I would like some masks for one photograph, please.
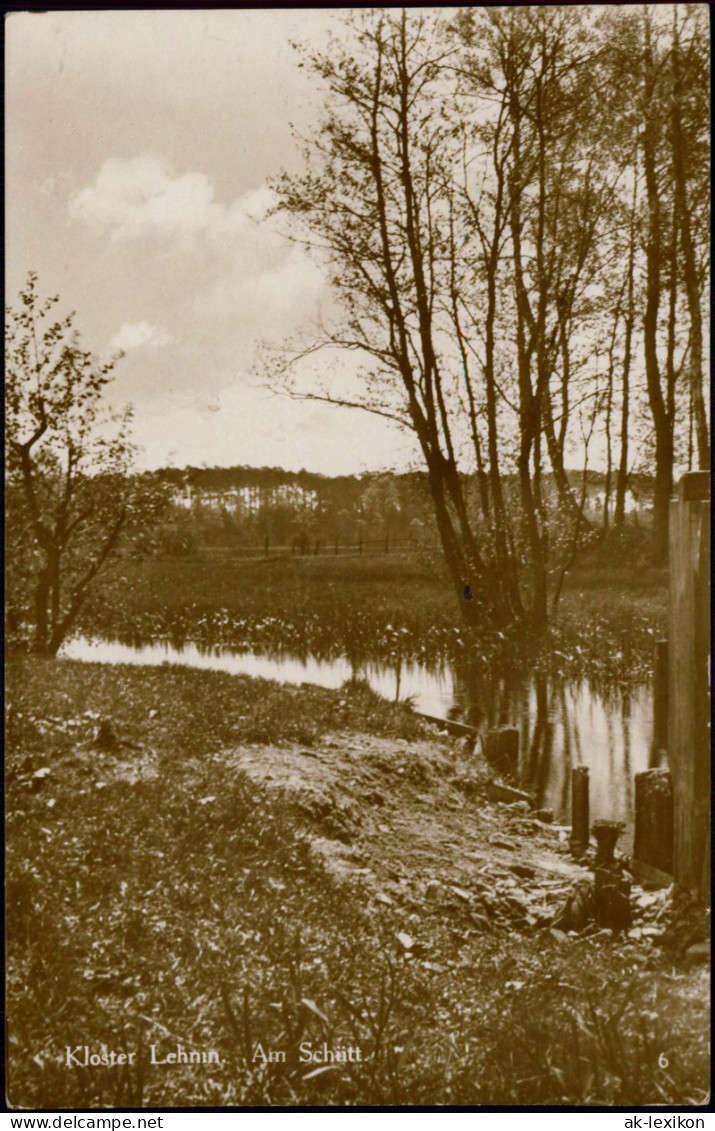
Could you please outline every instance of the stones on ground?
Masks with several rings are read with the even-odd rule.
[[[518,800],[516,801],[506,803],[510,812],[510,813],[521,814],[529,814],[532,810],[532,806],[529,800]]]
[[[531,809],[534,807],[534,800],[528,793],[495,781],[491,780],[487,782],[486,789],[487,800],[494,802],[504,802],[508,803],[520,801],[526,801]]]
[[[446,892],[445,886],[435,879],[432,879],[427,882],[425,890],[425,895],[428,900],[435,902],[444,899]]]
[[[386,864],[383,869],[386,876],[390,879],[397,882],[402,882],[405,878],[402,873]]]
[[[485,915],[481,914],[477,911],[470,911],[469,916],[469,920],[473,923],[475,927],[481,931],[489,931],[493,930],[491,920]]]
[[[481,792],[481,784],[477,781],[467,776],[461,776],[453,779],[453,783],[456,788],[468,798],[473,798]]]
[[[529,903],[516,892],[505,892],[502,897],[502,901],[512,913],[516,914],[518,918],[523,918],[530,913]]]
[[[682,957],[688,962],[696,963],[709,961],[711,953],[711,947],[709,942],[697,942],[687,947]]]
[[[546,824],[553,824],[554,818],[554,811],[550,808],[543,808],[533,811],[533,818]]]
[[[647,939],[652,939],[661,937],[662,933],[659,928],[652,926],[633,927],[627,931],[627,937],[634,940]]]
[[[375,900],[380,903],[389,906],[394,906],[394,902],[392,898],[384,892],[378,891],[375,895]]]
[[[450,890],[455,894],[462,900],[466,902],[471,902],[472,896],[469,892],[455,885],[450,885]]]
[[[551,927],[564,932],[572,930],[579,931],[583,929],[593,917],[593,899],[594,893],[593,884],[588,880],[584,879],[577,881],[558,914],[552,922]]]
[[[97,749],[111,753],[117,751],[121,745],[121,741],[117,732],[111,719],[105,718],[100,721],[97,727],[94,738],[94,745]]]
[[[516,863],[509,865],[509,870],[515,875],[522,878],[526,878],[530,879],[535,877],[536,873],[535,869],[530,865],[519,863]]]
[[[634,901],[635,906],[645,911],[651,911],[654,909],[664,907],[665,905],[661,892],[653,892],[644,890],[634,896]]]
[[[396,932],[396,938],[405,951],[410,951],[414,946],[414,941],[410,935],[405,932]]]

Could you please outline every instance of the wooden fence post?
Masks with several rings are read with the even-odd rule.
[[[487,760],[497,768],[515,775],[518,773],[519,753],[519,732],[518,728],[508,726],[490,730],[486,736],[485,753]]]
[[[572,768],[571,785],[571,807],[572,819],[570,843],[570,847],[573,854],[578,857],[584,855],[589,846],[590,838],[589,772],[588,767],[579,766]]]
[[[656,868],[661,872],[672,875],[673,869],[673,806],[671,773],[665,768],[653,768],[635,775],[635,820],[633,854],[634,874],[638,875],[636,865],[643,863],[647,869]]]
[[[708,471],[683,475],[678,486],[678,492],[670,507],[669,716],[667,748],[673,787],[674,819],[673,872],[676,885],[704,899],[708,899],[710,886],[710,691],[709,687],[710,625],[710,492]]]

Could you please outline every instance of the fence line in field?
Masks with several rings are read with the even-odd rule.
[[[349,557],[391,555],[432,551],[438,548],[438,541],[406,539],[369,538],[354,540],[329,538],[298,540],[290,542],[274,542],[270,539],[251,545],[212,546],[202,547],[201,552],[210,555],[249,558],[282,557]]]

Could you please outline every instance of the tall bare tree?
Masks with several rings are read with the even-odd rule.
[[[361,9],[346,17],[328,52],[304,54],[325,94],[322,124],[305,142],[306,173],[277,180],[278,207],[295,219],[299,234],[328,268],[339,312],[302,357],[324,347],[348,349],[369,360],[360,392],[347,395],[313,386],[302,395],[363,408],[397,421],[415,434],[421,450],[446,563],[467,621],[498,626],[514,621],[544,627],[551,596],[559,594],[566,564],[595,534],[585,512],[588,495],[588,447],[606,443],[608,507],[615,482],[615,520],[624,520],[632,407],[646,397],[652,423],[656,533],[662,544],[681,419],[685,368],[701,460],[706,450],[702,397],[703,201],[702,155],[691,139],[702,147],[702,50],[695,17],[673,23],[667,52],[663,23],[649,10],[603,12],[593,7],[464,8],[447,17],[436,11]],[[615,415],[620,407],[620,450],[616,459]],[[566,462],[575,455],[581,465],[578,477]]]
[[[687,431],[689,412],[694,419],[699,463],[709,465],[709,440],[703,378],[704,350],[702,327],[709,249],[709,113],[707,104],[708,70],[704,11],[698,5],[672,5],[667,8],[621,6],[605,15],[604,53],[610,61],[613,89],[617,91],[621,121],[638,134],[638,146],[634,153],[627,137],[620,156],[625,166],[630,164],[633,192],[631,211],[638,238],[629,258],[635,269],[628,309],[636,312],[635,322],[625,319],[629,347],[624,356],[634,363],[631,378],[638,379],[641,366],[635,364],[642,348],[644,385],[651,420],[654,479],[653,537],[655,559],[662,560],[667,552],[669,504],[679,447]],[[613,131],[606,130],[605,144],[613,143]]]
[[[466,619],[486,623],[514,619],[496,560],[478,532],[459,464],[461,417],[455,422],[454,408],[459,406],[458,352],[448,331],[448,299],[454,288],[450,254],[454,171],[460,159],[460,122],[449,110],[447,72],[456,52],[445,40],[435,16],[384,11],[358,13],[347,23],[351,42],[333,44],[329,55],[311,55],[308,62],[328,88],[327,112],[319,136],[307,145],[306,157],[312,171],[303,177],[283,177],[276,185],[283,209],[301,220],[308,242],[327,255],[346,317],[324,338],[327,343],[361,351],[375,361],[360,405],[404,423],[416,434],[425,462],[441,543],[456,592],[470,596],[462,603]]]

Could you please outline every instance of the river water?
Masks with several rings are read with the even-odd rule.
[[[462,719],[484,732],[495,726],[515,726],[520,730],[519,783],[535,795],[539,805],[553,808],[557,820],[568,824],[570,775],[572,766],[589,766],[591,789],[591,818],[623,820],[628,828],[622,847],[628,849],[633,816],[634,774],[661,763],[652,751],[652,691],[649,685],[600,690],[585,680],[572,680],[532,672],[492,678],[445,664],[436,667],[402,661],[391,664],[368,661],[355,665],[346,656],[331,660],[305,659],[283,653],[267,655],[186,644],[181,648],[162,641],[137,646],[79,637],[66,643],[61,653],[68,658],[86,661],[148,665],[177,664],[298,684],[307,683],[335,689],[354,676],[365,677],[376,692],[390,700],[409,698],[417,711],[440,718]]]

